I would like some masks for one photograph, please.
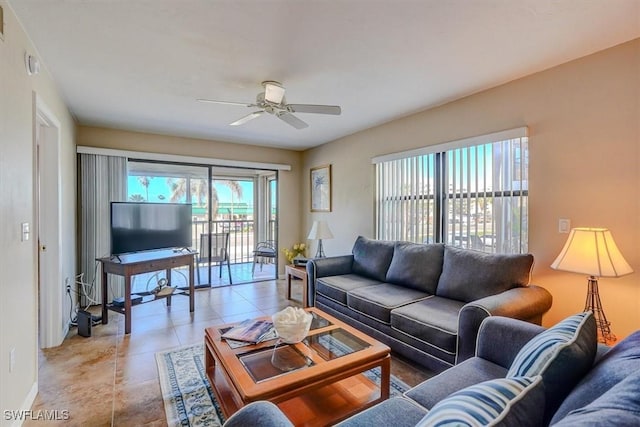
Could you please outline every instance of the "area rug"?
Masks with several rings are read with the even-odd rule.
[[[204,363],[204,344],[193,345],[156,353],[156,358],[159,374],[160,383],[168,426],[214,427],[221,426],[225,420],[219,404],[214,395],[206,375]],[[409,386],[392,375],[390,392],[392,396],[400,394],[408,390]],[[380,368],[375,368],[364,373],[374,382],[380,385]]]

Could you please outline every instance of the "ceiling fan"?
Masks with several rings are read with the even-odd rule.
[[[196,99],[201,102],[251,107],[259,109],[229,124],[233,126],[241,125],[266,113],[274,115],[283,121],[297,129],[302,129],[308,127],[308,124],[292,113],[310,113],[334,115],[341,115],[341,107],[339,106],[304,104],[287,104],[284,96],[285,92],[285,88],[278,82],[274,81],[265,81],[261,83],[265,90],[257,95],[255,103],[244,103],[203,99]]]

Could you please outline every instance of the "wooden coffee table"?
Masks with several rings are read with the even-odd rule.
[[[229,417],[243,406],[253,401],[268,400],[278,405],[295,426],[321,426],[333,424],[363,409],[388,398],[390,383],[390,351],[389,347],[316,308],[306,308],[314,317],[310,332],[303,342],[295,344],[280,344],[274,349],[276,340],[236,348],[232,348],[220,335],[232,325],[208,327],[205,331],[205,362],[207,375],[225,416]],[[375,367],[381,367],[381,382],[379,386],[362,373]]]

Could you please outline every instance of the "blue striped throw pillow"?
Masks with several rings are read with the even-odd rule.
[[[571,345],[579,338],[582,329],[592,315],[591,311],[571,316],[533,338],[519,351],[511,365],[506,377],[527,376],[534,376],[543,374],[547,367],[551,364],[560,353],[562,349]]]
[[[419,427],[470,426],[516,426],[521,427],[541,425],[543,412],[539,410],[544,406],[544,396],[541,377],[532,377],[502,378],[489,381],[468,387],[453,394],[436,404],[417,425]]]
[[[545,398],[544,421],[547,425],[557,409],[581,378],[591,369],[597,350],[597,330],[595,320],[591,312],[585,312],[569,317],[531,339],[517,354],[507,374],[507,378],[523,376],[542,376]]]

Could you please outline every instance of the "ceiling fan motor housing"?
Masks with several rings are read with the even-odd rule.
[[[257,94],[256,101],[256,106],[263,109],[270,114],[274,114],[280,111],[287,111],[286,102],[285,98],[283,96],[280,103],[275,103],[265,99],[265,92]]]

